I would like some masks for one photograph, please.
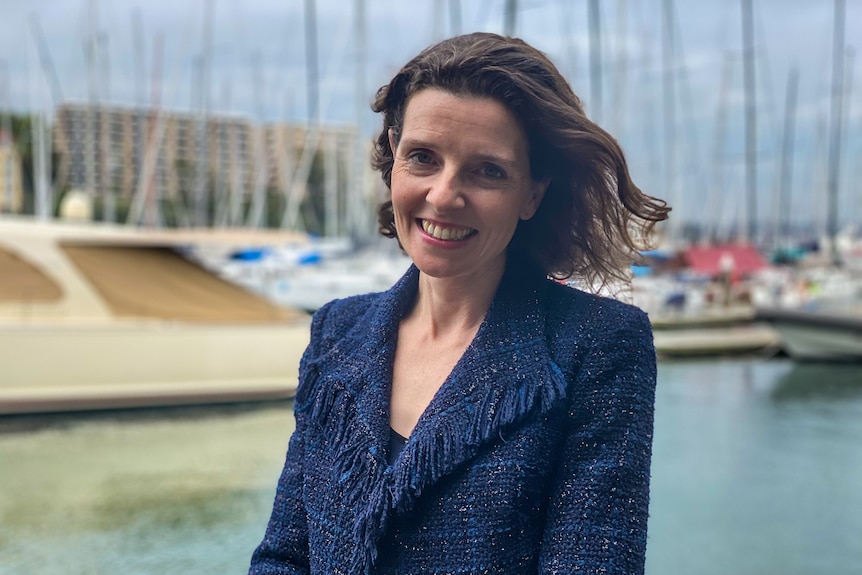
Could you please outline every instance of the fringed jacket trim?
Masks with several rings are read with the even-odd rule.
[[[588,457],[598,446],[577,444],[592,441],[609,426],[623,425],[606,461],[594,460],[592,465],[610,465],[611,473],[592,470],[596,477],[573,478],[570,488],[585,480],[583,494],[552,496],[562,486],[549,483],[544,501],[532,502],[529,511],[542,519],[525,518],[539,533],[533,554],[518,550],[521,561],[533,568],[581,564],[588,573],[591,560],[610,574],[615,563],[628,573],[643,570],[655,362],[648,322],[642,312],[618,302],[588,295],[541,278],[506,275],[477,334],[419,420],[401,454],[391,466],[387,462],[390,388],[398,325],[415,298],[419,271],[414,267],[388,292],[336,301],[321,309],[313,319],[311,342],[302,360],[295,410],[297,423],[266,537],[253,558],[251,573],[301,573],[368,574],[384,568],[403,573],[471,572],[465,557],[442,554],[436,565],[399,565],[390,540],[407,541],[391,523],[408,518],[420,525],[427,513],[419,503],[426,492],[454,480],[454,493],[469,493],[474,506],[484,487],[469,484],[464,470],[483,457],[503,458],[510,466],[538,465],[530,457],[505,452],[507,441],[520,433],[542,435],[529,445],[542,445],[550,451],[541,476],[565,484],[578,462],[551,460],[551,451],[562,457]],[[625,508],[609,513],[604,526],[594,510],[572,506],[568,511],[580,514],[583,525],[563,525],[560,532],[574,538],[617,538],[623,549],[603,557],[575,544],[552,549],[555,528],[548,519],[567,498],[582,506],[613,505],[613,490],[619,489]],[[587,501],[596,482],[610,481],[608,501]],[[500,572],[492,555],[474,572]],[[626,485],[620,484],[619,469],[625,472]],[[475,536],[476,544],[494,539]],[[380,557],[382,546],[392,556]],[[413,547],[422,535],[413,534]]]

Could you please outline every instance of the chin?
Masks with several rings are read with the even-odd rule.
[[[460,268],[463,266],[457,266],[450,262],[430,261],[430,258],[418,258],[412,260],[421,273],[430,277],[439,278],[444,278],[455,277],[462,274],[464,270]]]
[[[419,255],[419,257],[412,258],[413,262],[423,275],[439,279],[444,279],[473,277],[479,279],[489,277],[497,267],[491,262],[478,262],[461,258],[445,258]],[[500,268],[505,267],[505,260],[500,261]]]

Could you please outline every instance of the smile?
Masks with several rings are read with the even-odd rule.
[[[471,228],[445,226],[431,222],[427,220],[420,220],[422,228],[427,234],[436,239],[447,241],[460,241],[476,232]]]

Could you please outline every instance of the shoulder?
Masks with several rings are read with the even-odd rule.
[[[299,382],[296,395],[297,405],[304,405],[312,401],[319,387],[316,383],[321,375],[332,369],[353,353],[361,344],[364,334],[368,333],[370,318],[375,317],[374,311],[382,294],[364,294],[331,301],[317,310],[312,317],[310,329],[310,341],[303,354],[299,366]]]
[[[317,381],[322,375],[336,371],[362,370],[368,363],[380,357],[380,351],[387,342],[392,341],[392,335],[405,308],[409,303],[415,288],[417,271],[412,267],[393,287],[384,292],[363,294],[331,301],[319,309],[312,317],[311,325],[310,342],[303,355],[299,368],[299,385],[296,398],[301,402],[312,397]]]
[[[324,346],[328,343],[346,338],[365,339],[373,331],[379,331],[392,328],[392,323],[397,321],[414,297],[418,280],[418,270],[413,265],[388,291],[362,294],[330,301],[315,312],[311,324],[311,345]]]
[[[367,330],[379,302],[385,294],[379,293],[369,293],[330,301],[314,313],[311,323],[311,343],[319,352],[323,352],[328,344],[346,337],[350,337],[352,333],[358,330]]]
[[[340,331],[345,327],[351,325],[372,310],[383,295],[382,293],[369,293],[333,300],[329,302],[315,312],[312,322],[329,331]]]
[[[651,327],[647,314],[636,306],[608,297],[588,293],[548,280],[542,301],[546,317],[546,324],[551,335],[574,331],[582,336],[597,333],[612,333],[630,331],[643,333],[651,337]]]
[[[545,319],[545,335],[554,358],[566,372],[572,374],[579,371],[585,364],[594,363],[622,365],[633,362],[648,366],[655,361],[652,328],[647,314],[638,307],[608,297],[591,294],[553,282],[548,282],[542,302]]]

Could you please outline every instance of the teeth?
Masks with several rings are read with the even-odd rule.
[[[425,232],[437,239],[440,239],[446,241],[457,241],[463,239],[472,232],[469,228],[445,228],[434,224],[426,220],[422,220],[422,226]]]

